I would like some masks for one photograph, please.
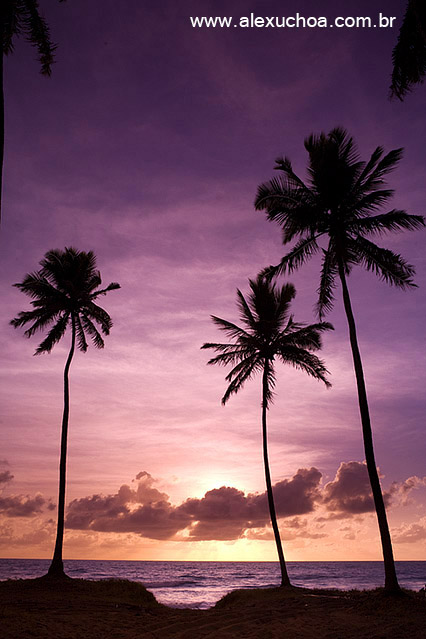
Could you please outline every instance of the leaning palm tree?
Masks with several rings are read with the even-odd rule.
[[[276,221],[283,227],[283,244],[299,238],[292,250],[282,259],[279,265],[266,269],[270,277],[285,272],[290,273],[306,262],[312,255],[321,251],[318,239],[322,236],[328,237],[327,249],[322,249],[322,268],[318,293],[317,311],[320,319],[333,307],[336,278],[340,279],[356,377],[367,467],[377,514],[383,550],[385,573],[385,588],[389,591],[399,591],[387,518],[375,460],[371,427],[363,369],[357,338],[356,327],[346,278],[357,263],[375,273],[384,281],[403,289],[415,286],[412,281],[414,270],[400,255],[376,245],[368,237],[391,231],[412,230],[425,226],[423,217],[396,210],[378,214],[377,210],[390,198],[393,192],[386,187],[385,176],[394,169],[401,156],[401,149],[394,150],[385,155],[382,148],[378,147],[367,162],[360,161],[354,142],[342,128],[336,128],[327,135],[311,136],[305,140],[305,147],[309,155],[308,180],[305,184],[293,171],[290,159],[279,158],[275,168],[280,171],[280,176],[258,187],[255,207],[259,210],[266,210],[268,219]]]
[[[102,290],[98,288],[101,284],[101,276],[96,267],[96,259],[93,251],[83,252],[70,247],[63,250],[50,250],[41,261],[41,269],[25,276],[22,282],[13,285],[32,299],[33,310],[20,312],[10,323],[16,328],[30,324],[24,335],[32,337],[37,331],[49,328],[47,335],[37,348],[34,354],[49,353],[64,335],[68,326],[71,328],[71,345],[64,369],[64,403],[61,440],[57,533],[54,555],[48,574],[57,577],[64,576],[62,557],[65,501],[67,439],[69,415],[69,371],[76,345],[79,350],[86,352],[88,346],[86,335],[90,337],[95,347],[104,348],[104,341],[100,333],[108,335],[113,324],[107,312],[95,303],[96,298],[120,287],[118,283],[112,283]],[[101,333],[95,325],[99,325]]]
[[[209,360],[208,364],[234,365],[232,369],[226,377],[229,385],[222,399],[222,405],[243,387],[244,383],[257,373],[262,372],[262,425],[263,455],[269,510],[281,569],[281,586],[291,586],[284,557],[277,520],[272,488],[268,457],[267,434],[267,411],[271,402],[276,379],[274,361],[279,360],[303,371],[330,386],[326,377],[327,371],[322,361],[310,351],[318,350],[321,346],[321,332],[332,329],[331,324],[323,322],[307,326],[294,322],[293,316],[289,314],[290,304],[296,293],[293,285],[288,283],[280,289],[259,274],[256,280],[249,280],[251,292],[247,301],[239,289],[237,292],[240,315],[244,328],[212,315],[213,322],[232,339],[232,343],[205,343],[201,348],[214,350],[220,354]]]
[[[2,181],[4,150],[4,100],[3,77],[3,57],[13,52],[14,46],[13,41],[14,37],[22,35],[29,43],[37,49],[42,74],[51,75],[51,68],[54,61],[54,54],[56,47],[51,40],[47,23],[40,13],[37,0],[2,0],[0,7],[0,33],[2,49],[0,56],[0,220],[1,218],[2,188]]]
[[[393,67],[391,88],[391,97],[395,96],[402,101],[406,95],[410,92],[415,84],[423,83],[426,72],[426,6],[424,0],[409,0],[403,22],[400,29],[397,43],[394,48],[392,53]]]

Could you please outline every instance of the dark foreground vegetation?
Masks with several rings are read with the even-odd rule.
[[[49,578],[30,580],[12,580],[0,583],[0,624],[3,636],[9,639],[24,638],[41,638],[74,639],[84,637],[91,638],[126,639],[235,638],[342,639],[385,639],[424,639],[426,624],[426,598],[421,594],[405,591],[399,596],[385,594],[382,590],[349,592],[292,588],[287,589],[239,590],[229,594],[208,611],[169,608],[160,604],[141,584],[123,580],[90,581],[74,579],[58,580]]]

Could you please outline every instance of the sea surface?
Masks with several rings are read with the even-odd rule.
[[[227,593],[238,588],[256,588],[277,586],[280,582],[279,564],[274,562],[206,562],[68,560],[64,562],[65,571],[70,577],[90,579],[123,578],[142,583],[162,603],[173,607],[206,609],[212,606]],[[373,589],[384,585],[383,562],[288,562],[288,571],[293,585],[312,588],[335,588],[343,590],[358,589]],[[0,580],[39,577],[46,573],[50,564],[50,560],[12,559],[0,559]],[[399,561],[396,565],[400,586],[417,591],[426,585],[426,561]]]

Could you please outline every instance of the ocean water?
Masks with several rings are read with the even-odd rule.
[[[227,593],[238,588],[253,588],[278,586],[280,582],[279,564],[274,562],[202,562],[67,560],[63,562],[66,573],[71,577],[90,579],[123,578],[139,582],[155,595],[158,601],[170,606],[205,609],[212,606]],[[343,590],[358,589],[372,589],[384,585],[383,562],[288,562],[288,571],[293,585],[314,588],[335,588]],[[12,559],[0,559],[0,580],[39,577],[46,573],[50,564],[50,560]],[[426,561],[395,562],[401,586],[418,591],[426,584]]]

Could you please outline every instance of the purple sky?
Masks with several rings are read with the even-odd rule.
[[[275,559],[275,550],[262,506],[264,487],[260,433],[260,379],[252,382],[224,408],[219,403],[225,387],[225,370],[205,367],[209,355],[199,349],[202,343],[219,339],[209,314],[237,321],[236,288],[247,291],[247,279],[284,255],[279,229],[252,207],[258,184],[272,177],[275,157],[289,155],[298,174],[305,177],[306,155],[302,142],[307,135],[343,126],[353,135],[365,160],[377,146],[405,148],[404,159],[388,181],[396,192],[390,206],[424,214],[426,89],[421,86],[402,103],[388,100],[392,53],[406,1],[322,2],[199,2],[163,0],[158,4],[128,0],[118,13],[118,2],[70,0],[64,4],[42,1],[58,51],[51,79],[40,76],[31,46],[19,40],[5,63],[6,133],[0,279],[3,303],[0,311],[1,367],[0,504],[1,556],[51,556],[55,512],[63,372],[69,336],[48,355],[31,357],[40,339],[27,340],[7,322],[30,303],[12,284],[37,267],[46,250],[68,246],[95,251],[105,284],[118,280],[122,288],[102,300],[115,323],[104,350],[77,354],[72,366],[68,488],[67,501],[72,501],[64,553],[69,557],[200,559]],[[365,479],[361,433],[346,326],[339,296],[330,317],[336,331],[325,337],[322,355],[331,373],[331,391],[291,368],[278,368],[277,397],[269,413],[270,458],[285,548],[290,559],[380,559],[378,536]],[[397,559],[423,559],[426,535],[425,438],[425,232],[392,235],[377,242],[402,254],[417,269],[418,290],[404,293],[391,288],[356,268],[349,280],[365,368],[378,463],[387,497]],[[398,16],[393,29],[193,29],[188,16],[292,16],[298,11],[303,16]],[[316,259],[291,278],[298,292],[293,307],[297,321],[312,322],[320,265]]]

